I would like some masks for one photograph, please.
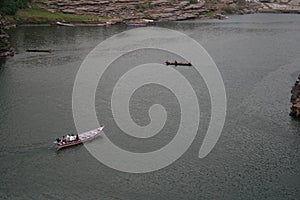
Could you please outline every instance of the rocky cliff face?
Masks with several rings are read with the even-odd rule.
[[[45,8],[53,12],[58,12],[74,14],[84,14],[100,16],[105,16],[113,18],[118,18],[124,20],[131,20],[145,18],[150,18],[159,21],[184,20],[187,19],[199,18],[204,17],[206,13],[216,9],[216,8],[207,7],[204,0],[196,0],[192,1],[180,0],[48,0],[44,2]]]
[[[1,15],[0,16],[0,57],[14,56],[14,52],[8,40],[9,36],[5,31],[6,27],[6,23],[4,19],[3,19]]]

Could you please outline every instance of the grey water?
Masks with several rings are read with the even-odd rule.
[[[300,16],[287,14],[253,14],[255,15],[232,16],[227,20],[197,20],[159,23],[156,26],[179,31],[192,38],[203,46],[217,65],[224,82],[227,98],[227,114],[222,134],[213,150],[203,159],[198,158],[198,153],[209,124],[211,114],[209,92],[202,77],[196,74],[194,69],[185,66],[174,68],[179,72],[191,83],[198,97],[201,114],[199,127],[196,138],[188,150],[176,161],[163,169],[143,174],[136,174],[121,172],[107,166],[95,159],[83,145],[74,147],[57,152],[51,147],[53,139],[66,133],[76,133],[72,110],[72,94],[75,77],[86,56],[101,42],[116,34],[132,29],[123,25],[117,25],[109,27],[79,27],[29,26],[10,29],[10,39],[16,51],[16,56],[0,61],[0,199],[197,199],[300,199],[300,122],[289,118],[290,91],[300,72]],[[147,85],[138,89],[133,95],[130,102],[130,109],[133,120],[139,125],[144,126],[150,122],[148,111],[152,104],[160,104],[165,107],[168,115],[166,123],[161,132],[151,138],[139,139],[124,134],[117,125],[111,113],[110,95],[114,86],[112,80],[117,80],[130,65],[135,65],[138,60],[159,62],[180,58],[173,54],[152,50],[141,50],[132,52],[112,63],[104,80],[100,81],[95,98],[97,115],[100,123],[105,123],[107,136],[121,148],[135,152],[150,152],[161,148],[172,140],[180,122],[180,108],[175,96],[167,88],[157,85]],[[52,53],[28,53],[25,49],[52,49]]]

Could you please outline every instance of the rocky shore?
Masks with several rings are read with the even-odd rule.
[[[226,9],[233,14],[253,13],[257,11],[259,7],[257,3],[242,1],[244,0],[221,0],[218,4],[212,3],[208,3],[203,0],[160,0],[107,0],[47,0],[42,3],[44,8],[52,12],[58,12],[71,14],[103,16],[118,20],[125,21],[135,20],[143,18],[148,18],[157,21],[168,21],[183,20],[201,18],[213,17],[216,12],[225,14]]]
[[[300,78],[300,74],[298,77],[298,82],[297,80],[292,88],[291,93],[291,97],[290,102],[291,100],[292,106],[290,108],[290,116],[294,118],[299,118],[300,116],[300,82],[299,84]]]
[[[13,56],[14,54],[13,48],[11,46],[8,39],[9,39],[9,35],[4,31],[9,27],[7,27],[6,22],[0,14],[0,57],[4,57]]]
[[[296,13],[300,14],[300,0],[261,0],[262,8],[258,11],[262,12],[273,13]]]

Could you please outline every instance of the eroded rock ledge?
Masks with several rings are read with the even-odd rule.
[[[48,10],[54,12],[59,12],[73,14],[81,14],[101,16],[116,18],[124,20],[133,20],[143,18],[149,18],[153,19],[157,21],[167,21],[182,20],[200,18],[206,17],[206,14],[210,12],[219,9],[215,6],[208,6],[204,0],[196,1],[192,5],[190,1],[182,0],[112,0],[48,0],[44,2],[44,7]],[[241,1],[237,0],[232,0],[230,1],[224,1],[224,6],[226,4],[235,6]],[[249,13],[257,11],[246,7],[246,11]]]
[[[7,28],[5,20],[3,19],[1,15],[0,16],[0,57],[2,57],[13,56],[14,54],[13,48],[11,46],[8,39],[9,37],[9,36],[5,31]]]

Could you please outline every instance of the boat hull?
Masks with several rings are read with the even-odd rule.
[[[83,142],[81,141],[76,141],[72,142],[68,142],[64,144],[56,143],[56,146],[57,150],[61,150],[60,149],[69,147],[74,146],[81,144],[83,144]]]

